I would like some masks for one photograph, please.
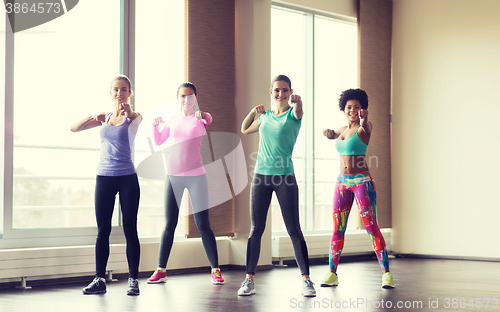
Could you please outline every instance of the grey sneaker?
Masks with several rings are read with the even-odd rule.
[[[316,292],[313,286],[315,284],[308,278],[307,278],[303,280],[302,285],[302,295],[305,297],[314,297],[316,296]]]
[[[129,286],[129,290],[128,288],[127,295],[129,295],[134,296],[139,295],[140,291],[139,290],[139,284],[138,280],[133,278],[129,278],[128,280]]]
[[[246,277],[244,281],[242,283],[239,290],[238,291],[238,295],[241,296],[246,296],[251,295],[256,293],[255,285],[253,281],[250,278]]]
[[[105,279],[96,276],[92,282],[86,287],[82,290],[83,294],[97,294],[106,293],[106,286]]]

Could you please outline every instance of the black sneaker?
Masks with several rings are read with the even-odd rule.
[[[139,290],[139,283],[137,279],[133,278],[128,278],[129,288],[127,292],[127,295],[136,296],[134,295],[139,295],[140,291]]]
[[[97,294],[106,293],[106,285],[104,279],[101,278],[96,276],[92,282],[86,287],[82,290],[84,295],[85,294]]]

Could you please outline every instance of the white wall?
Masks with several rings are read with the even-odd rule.
[[[500,250],[497,238],[499,234],[500,206],[496,197],[499,192],[499,179],[500,141],[498,137],[498,128],[500,112],[499,88],[500,84],[500,0],[395,0],[393,11],[393,78],[392,123],[393,249],[398,252],[407,253],[472,257],[500,257]]]

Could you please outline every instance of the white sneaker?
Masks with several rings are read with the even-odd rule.
[[[246,277],[244,281],[242,283],[239,290],[238,291],[238,295],[241,296],[246,296],[251,295],[256,293],[255,285],[253,281],[250,278]]]
[[[302,295],[305,297],[314,297],[316,296],[316,292],[313,286],[315,284],[308,278],[307,278],[303,280],[302,285]]]

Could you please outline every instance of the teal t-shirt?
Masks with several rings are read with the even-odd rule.
[[[259,117],[260,124],[259,131],[260,135],[258,152],[256,166],[254,172],[263,175],[280,175],[295,174],[291,157],[293,150],[301,125],[301,121],[296,118],[292,107],[286,112],[279,116],[274,115],[272,110],[267,110],[265,114]]]

